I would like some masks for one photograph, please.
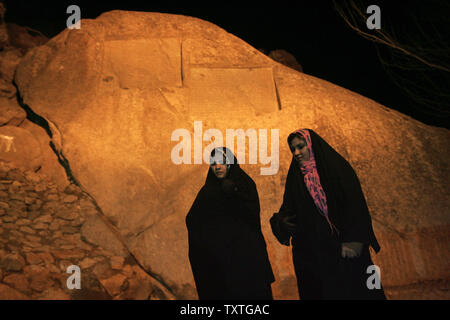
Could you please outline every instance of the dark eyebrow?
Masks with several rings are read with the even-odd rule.
[[[295,145],[291,145],[290,148],[292,149],[296,147],[301,146],[302,149],[306,144],[306,143],[302,141],[302,142],[299,143]]]

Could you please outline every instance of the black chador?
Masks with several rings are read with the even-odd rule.
[[[261,230],[260,219],[260,205],[256,186],[254,182],[240,167],[231,151],[225,148],[215,148],[211,154],[211,165],[204,185],[199,192],[186,218],[189,244],[189,258],[198,293],[199,299],[272,299],[271,284],[274,279],[266,248],[266,244]]]
[[[272,231],[280,243],[288,246],[292,243],[292,252],[300,299],[385,299],[379,273],[375,271],[370,255],[369,245],[377,252],[381,249],[373,231],[371,219],[358,177],[350,164],[316,133],[308,128],[294,131],[288,138],[288,143],[293,155],[286,181],[283,202],[279,211],[271,219]]]

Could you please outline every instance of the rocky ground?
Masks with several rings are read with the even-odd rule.
[[[91,199],[72,183],[61,192],[55,184],[43,175],[29,171],[23,172],[4,163],[0,164],[0,299],[171,299],[170,293],[154,279],[142,270],[131,256],[119,256],[97,245],[90,243],[83,237],[82,226],[89,217],[101,215]],[[67,279],[72,275],[66,272],[69,265],[78,265],[81,270],[81,289],[67,289]]]

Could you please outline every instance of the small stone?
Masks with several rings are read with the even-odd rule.
[[[19,181],[25,182],[25,178],[21,170],[15,168],[11,170],[10,170],[7,175],[7,179],[11,180],[12,181],[20,183]]]
[[[11,230],[9,229],[17,229],[17,226],[15,224],[11,223],[3,223],[2,226],[3,228]]]
[[[29,181],[33,183],[37,183],[41,180],[40,175],[34,172],[30,171],[26,172],[24,172],[25,174],[25,178]]]
[[[60,273],[60,271],[54,264],[50,264],[48,265],[47,266],[48,270],[53,273]]]
[[[92,266],[97,263],[97,260],[87,257],[86,258],[82,260],[79,264],[79,265],[82,269],[86,269],[91,267]]]
[[[58,288],[51,288],[44,290],[42,294],[38,299],[41,300],[70,300],[70,295],[63,291],[62,289]]]
[[[33,220],[37,218],[41,213],[41,212],[37,210],[33,210],[29,212],[28,215],[28,219]]]
[[[36,184],[35,189],[36,192],[42,192],[46,190],[46,186],[44,184],[40,183],[38,184]]]
[[[59,229],[60,225],[58,221],[55,220],[51,222],[49,226],[49,230],[54,231]]]
[[[52,194],[48,194],[47,196],[47,200],[49,201],[54,200],[54,201],[58,201],[59,199],[58,195],[56,194],[50,193]]]
[[[19,200],[17,201],[25,202],[25,194],[23,193],[10,193],[10,199],[13,200]]]
[[[51,279],[50,279],[47,277],[37,276],[31,279],[30,288],[36,291],[41,292],[51,287],[54,283]]]
[[[79,232],[79,228],[77,228],[69,226],[63,226],[62,225],[61,230],[63,233],[73,234]]]
[[[56,213],[56,216],[65,220],[73,220],[78,217],[78,213],[75,212],[67,209],[65,210],[61,210]]]
[[[41,292],[48,288],[52,286],[53,282],[50,278],[50,273],[48,269],[41,266],[33,265],[31,265],[24,268],[24,271],[27,276],[30,280],[30,288],[36,291]]]
[[[6,214],[6,210],[2,208],[0,208],[0,217]]]
[[[28,263],[29,264],[33,265],[38,264],[42,262],[42,257],[41,259],[40,255],[33,253],[27,253],[26,256],[26,260]]]
[[[101,279],[105,279],[110,277],[115,274],[114,270],[111,269],[109,263],[105,261],[104,261],[97,263],[94,267],[92,271],[95,276],[100,280]]]
[[[30,298],[29,297],[17,290],[7,285],[3,284],[0,283],[0,296],[2,300],[27,300]]]
[[[9,194],[5,191],[0,191],[0,198],[8,198]]]
[[[15,238],[17,239],[21,239],[23,238],[23,234],[21,232],[14,230],[10,230],[9,233],[10,237],[8,238],[12,239],[12,238],[11,236],[17,237]]]
[[[49,223],[53,221],[53,217],[51,215],[47,214],[45,215],[43,215],[37,218],[32,222],[34,223]]]
[[[77,248],[73,250],[63,250],[65,249],[59,250],[55,250],[52,252],[54,256],[58,259],[77,259],[84,258],[85,254],[84,250],[82,250]]]
[[[14,288],[23,292],[27,292],[29,289],[29,285],[28,280],[23,274],[17,273],[13,273],[9,275],[4,277],[3,282],[9,285]]]
[[[62,245],[58,247],[62,249],[66,249],[68,250],[76,248],[76,246],[74,245],[68,244],[64,244],[66,245]]]
[[[125,260],[124,257],[118,256],[114,256],[110,258],[111,266],[112,269],[121,269]]]
[[[79,217],[77,218],[71,222],[71,226],[75,227],[79,227],[83,224],[84,220],[83,218]]]
[[[50,265],[54,263],[54,259],[50,252],[43,252],[41,253],[37,253],[37,254],[40,258],[46,265]]]
[[[3,219],[3,222],[7,223],[11,223],[16,221],[17,219],[17,217],[13,216],[3,216],[2,221]]]
[[[64,193],[67,194],[72,194],[76,195],[81,193],[80,189],[78,188],[80,187],[78,187],[72,183],[70,184],[64,189]]]
[[[18,181],[13,181],[11,185],[13,187],[19,189],[24,185]]]
[[[28,212],[26,210],[22,210],[20,211],[19,212],[19,217],[24,218],[28,218],[29,216],[28,217]]]
[[[34,203],[36,199],[31,197],[25,196],[25,197],[24,199],[26,204],[29,205],[33,204]]]
[[[66,272],[68,267],[74,264],[71,261],[67,260],[61,260],[59,263],[60,270],[64,272]]]
[[[34,198],[32,199],[36,200],[40,197],[39,196],[35,191],[34,193],[34,188],[30,188],[32,189],[27,192],[27,197]]]
[[[75,233],[77,234],[64,234],[62,238],[65,242],[73,244],[77,244],[81,242],[81,237],[79,233]]]
[[[99,280],[103,286],[111,296],[114,296],[120,293],[123,288],[121,287],[123,286],[125,281],[126,281],[126,277],[122,274],[119,273],[107,279]]]
[[[0,201],[0,208],[7,209],[11,208],[9,207],[11,206],[7,203],[2,201]]]
[[[36,199],[34,203],[30,205],[29,206],[30,210],[34,210],[32,211],[38,210],[42,208],[43,201],[40,199]]]
[[[46,238],[48,238],[50,236],[50,232],[48,231],[42,230],[44,231],[39,231],[38,233],[41,237]]]
[[[12,253],[7,255],[1,260],[0,265],[5,271],[21,271],[25,265],[25,261],[21,255],[17,253]]]
[[[37,247],[35,247],[33,251],[38,252],[50,252],[54,249],[47,245],[41,245]]]
[[[10,242],[6,244],[6,249],[10,252],[17,252],[21,251],[21,247],[23,246],[19,245],[18,245],[14,243],[11,242],[13,241],[8,241]]]
[[[70,194],[71,195],[67,195],[63,198],[63,202],[66,203],[70,203],[74,202],[78,200],[78,197],[74,195]]]
[[[9,199],[8,202],[11,208],[19,210],[26,210],[26,206],[27,207],[24,202],[25,201],[21,201],[13,199]]]
[[[35,234],[36,232],[35,230],[31,229],[32,228],[25,226],[23,226],[19,228],[19,231],[30,234]]]
[[[27,225],[31,224],[32,221],[28,219],[20,219],[16,221],[16,225],[23,226],[23,225]]]
[[[26,240],[24,240],[23,243],[28,246],[32,248],[37,248],[41,246],[41,244],[39,243]]]
[[[121,270],[123,274],[130,278],[133,276],[133,268],[128,264],[127,264],[121,269],[123,270]]]
[[[58,231],[56,231],[53,233],[53,237],[51,238],[56,239],[61,238],[63,235],[61,231],[59,229]]]
[[[26,238],[27,239],[32,242],[40,242],[41,240],[41,238],[36,236],[31,235],[27,235],[25,236]]]
[[[43,223],[38,223],[32,226],[32,227],[37,230],[43,230],[48,229],[48,226],[50,225]]]

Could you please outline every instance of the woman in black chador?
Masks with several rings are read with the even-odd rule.
[[[350,164],[317,134],[311,129],[301,129],[289,134],[288,143],[293,156],[286,181],[283,202],[279,212],[274,214],[270,221],[274,235],[283,244],[289,246],[291,237],[293,257],[300,299],[385,299],[379,276],[373,269],[370,255],[369,245],[377,252],[381,249],[373,231],[371,219],[358,178]]]
[[[205,183],[199,192],[186,218],[189,243],[189,258],[198,293],[199,299],[272,299],[271,284],[274,279],[260,225],[260,205],[256,186],[253,180],[241,169],[234,156],[229,149],[220,147],[213,150],[210,159],[210,166]]]

